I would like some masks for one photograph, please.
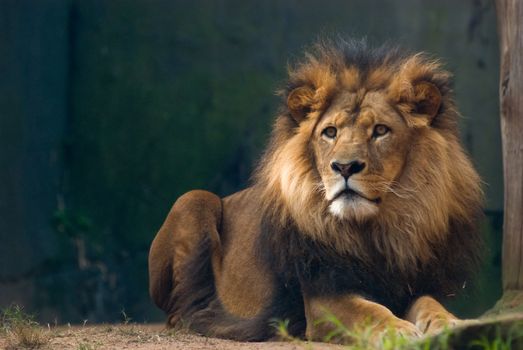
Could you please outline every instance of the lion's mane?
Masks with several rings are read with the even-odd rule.
[[[386,47],[371,49],[363,42],[318,43],[295,68],[291,69],[286,87],[280,92],[283,102],[274,125],[269,146],[255,174],[254,183],[260,189],[263,215],[266,228],[264,250],[275,250],[270,257],[276,269],[285,269],[282,265],[288,265],[294,253],[300,264],[310,264],[299,257],[312,254],[309,250],[319,246],[328,252],[320,256],[338,255],[342,258],[347,256],[371,267],[375,261],[383,261],[383,268],[390,272],[395,271],[404,276],[415,276],[421,270],[435,268],[433,278],[438,279],[448,295],[461,286],[468,273],[477,263],[481,239],[477,227],[482,211],[482,193],[478,176],[459,142],[458,114],[451,93],[451,75],[436,61],[422,54],[409,55],[397,49]],[[424,80],[434,84],[441,92],[442,104],[430,127],[420,128],[401,174],[390,189],[391,195],[381,204],[378,216],[363,222],[345,222],[329,214],[323,195],[320,176],[317,171],[310,142],[313,129],[332,98],[342,89],[355,91],[383,89],[396,110],[402,114],[410,112],[413,107],[409,100],[413,92],[413,83]],[[314,102],[307,111],[308,117],[299,124],[295,121],[287,104],[287,96],[293,89],[306,85],[315,91]],[[458,251],[460,256],[450,256]]]

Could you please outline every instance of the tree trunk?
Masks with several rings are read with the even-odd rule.
[[[503,249],[503,291],[514,290],[523,290],[523,2],[519,0],[496,0],[498,33],[500,41],[501,67],[500,74],[500,105],[504,179],[504,226]]]

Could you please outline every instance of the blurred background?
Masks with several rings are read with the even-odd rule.
[[[365,36],[372,43],[395,42],[412,51],[427,51],[441,58],[455,75],[455,94],[463,117],[461,125],[463,142],[485,182],[486,215],[481,227],[488,243],[484,266],[476,279],[449,307],[463,317],[477,316],[493,305],[500,295],[500,253],[503,193],[498,104],[498,51],[494,6],[489,0],[328,0],[200,1],[178,0],[0,0],[0,308],[17,302],[43,322],[69,323],[119,321],[124,313],[137,322],[152,322],[164,319],[148,298],[147,261],[148,247],[176,197],[191,189],[200,188],[227,195],[248,185],[250,171],[264,148],[279,101],[274,92],[284,81],[287,67],[320,35],[338,33],[359,38]]]

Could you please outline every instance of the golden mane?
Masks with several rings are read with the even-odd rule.
[[[318,43],[306,59],[289,72],[287,87],[281,93],[284,102],[275,122],[269,146],[255,174],[254,184],[259,188],[264,216],[270,218],[273,224],[283,228],[291,226],[303,234],[340,252],[347,253],[364,259],[376,251],[382,254],[390,264],[408,272],[434,258],[435,248],[444,245],[449,234],[460,235],[460,239],[467,240],[466,235],[474,230],[481,212],[482,196],[479,177],[473,168],[459,141],[458,121],[459,116],[451,95],[451,75],[437,62],[422,54],[406,55],[397,49],[384,47],[369,50],[364,42]],[[410,151],[402,173],[390,190],[393,194],[387,202],[383,203],[377,216],[365,222],[345,221],[329,214],[322,192],[322,183],[315,166],[310,144],[311,135],[317,123],[333,98],[339,91],[385,90],[392,106],[403,116],[412,111],[413,83],[427,81],[436,86],[442,94],[442,102],[437,115],[429,127],[419,128],[415,144]],[[305,119],[298,124],[291,114],[287,100],[291,91],[302,86],[310,87],[314,92],[313,101]],[[406,118],[407,124],[414,123]]]

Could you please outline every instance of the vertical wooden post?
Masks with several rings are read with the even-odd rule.
[[[497,20],[501,59],[500,80],[500,105],[504,179],[504,225],[502,270],[503,274],[503,288],[505,292],[511,290],[523,291],[523,0],[496,0]]]

